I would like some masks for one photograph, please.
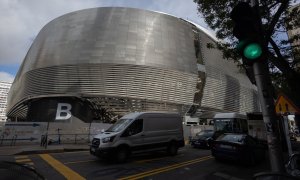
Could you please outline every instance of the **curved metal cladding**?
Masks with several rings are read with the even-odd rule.
[[[191,24],[174,17],[160,13],[128,8],[111,8],[107,7],[82,10],[67,14],[55,19],[46,25],[39,33],[28,52],[21,66],[10,91],[8,99],[8,117],[26,118],[28,102],[38,98],[61,97],[75,97],[89,101],[96,109],[105,107],[111,111],[121,114],[130,111],[152,110],[185,111],[193,102],[198,75],[194,44],[194,37]]]
[[[246,75],[238,69],[236,65],[233,61],[229,61],[223,58],[222,52],[216,49],[207,48],[206,43],[216,43],[213,39],[207,35],[199,32],[201,46],[202,58],[204,62],[205,66],[206,81],[203,92],[203,96],[201,104],[201,109],[216,111],[235,112],[243,113],[250,112],[256,112],[260,111],[260,108],[258,100],[256,86],[252,85],[252,84]]]

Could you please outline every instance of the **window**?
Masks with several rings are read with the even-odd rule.
[[[217,140],[232,142],[243,143],[245,138],[245,137],[244,135],[234,134],[224,134],[226,135],[221,135]]]
[[[123,130],[128,124],[130,124],[131,121],[132,123],[132,119],[121,119],[118,121],[105,131],[108,132],[119,132]]]
[[[128,135],[134,135],[139,133],[142,132],[143,128],[143,119],[139,119],[135,121],[127,128],[126,132],[127,130]]]
[[[214,123],[216,124],[214,124],[215,126],[215,131],[231,132],[233,132],[232,119],[216,119]]]
[[[207,137],[205,138],[209,137],[212,137],[214,133],[214,131],[212,130],[203,130],[205,131],[201,131],[195,135],[201,137]]]

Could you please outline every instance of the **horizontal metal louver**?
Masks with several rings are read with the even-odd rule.
[[[22,99],[31,99],[40,97],[59,96],[78,96],[90,99],[100,106],[110,109],[114,106],[118,106],[119,101],[113,102],[111,97],[133,100],[132,99],[140,100],[144,104],[144,108],[140,108],[141,110],[145,109],[150,110],[178,111],[182,105],[190,106],[193,102],[194,95],[197,78],[196,74],[185,73],[173,70],[143,66],[110,64],[81,64],[75,65],[57,66],[37,69],[27,72],[22,78],[24,85],[19,91],[22,95]],[[19,106],[18,110],[11,111],[9,115],[16,115],[19,113],[26,116],[27,108]],[[117,111],[128,111],[128,109],[137,110],[138,106],[133,107],[120,105]],[[110,97],[110,101],[111,105],[101,104],[104,98],[99,98],[97,103],[97,98],[92,97]],[[16,102],[20,102],[20,99],[15,99]]]

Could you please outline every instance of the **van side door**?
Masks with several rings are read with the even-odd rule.
[[[155,145],[152,147],[163,147],[167,144],[166,143],[173,139],[178,139],[178,134],[181,134],[181,127],[178,127],[175,123],[176,119],[168,117],[151,117],[145,120],[144,144],[150,144]]]

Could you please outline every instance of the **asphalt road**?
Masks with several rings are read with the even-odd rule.
[[[253,167],[245,166],[239,163],[227,162],[218,162],[212,157],[210,155],[210,150],[194,149],[188,145],[179,151],[178,155],[173,157],[168,156],[164,153],[146,154],[134,155],[127,163],[119,164],[113,163],[108,161],[100,160],[96,157],[91,155],[87,151],[63,153],[41,154],[13,156],[0,156],[0,160],[10,161],[27,164],[41,174],[47,179],[53,179],[57,180],[62,179],[99,179],[103,180],[108,179],[118,179],[122,180],[129,179],[147,179],[151,180],[180,179],[198,179],[220,180],[227,179],[235,180],[242,179],[252,179],[253,174],[263,171],[268,171],[269,167],[267,160]]]

